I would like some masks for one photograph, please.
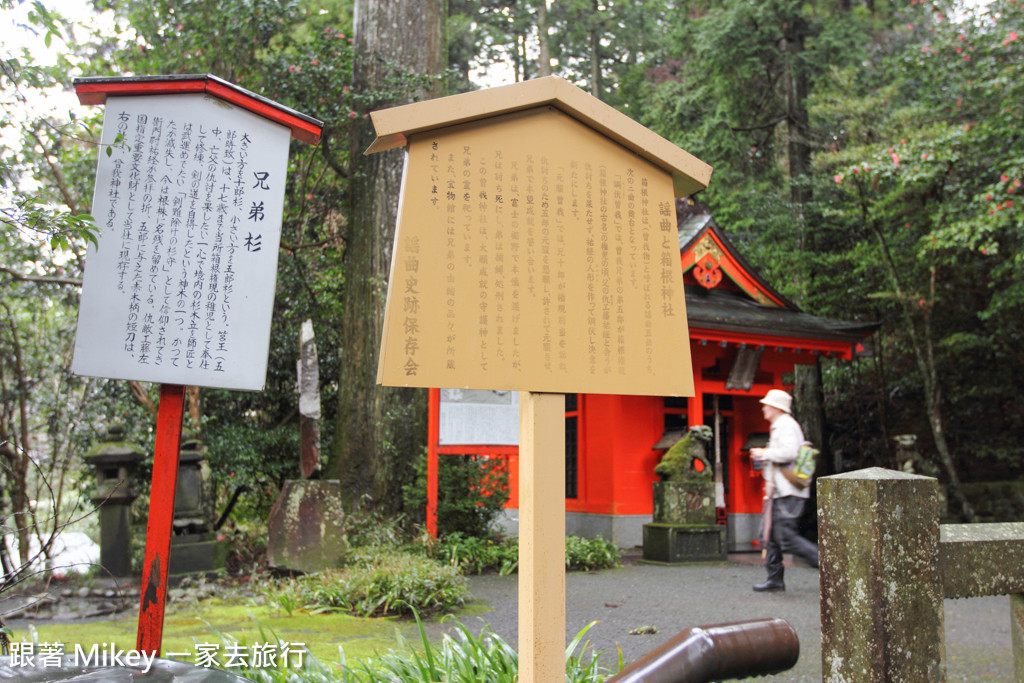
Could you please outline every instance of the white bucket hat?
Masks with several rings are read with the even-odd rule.
[[[786,392],[781,390],[773,389],[768,391],[764,398],[760,400],[760,403],[769,406],[774,407],[787,413],[791,413],[792,400],[792,396]]]

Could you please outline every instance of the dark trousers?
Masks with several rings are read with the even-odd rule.
[[[814,567],[818,567],[818,549],[816,545],[799,534],[798,527],[806,499],[795,496],[786,496],[773,499],[771,532],[767,549],[765,565],[768,573],[768,580],[782,582],[784,573],[783,553],[791,553],[801,557]]]

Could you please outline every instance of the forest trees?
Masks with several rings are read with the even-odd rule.
[[[318,341],[329,350],[337,337],[334,321],[340,298],[340,250],[344,240],[345,212],[340,206],[346,191],[348,132],[355,104],[351,84],[352,48],[348,2],[337,2],[329,15],[304,10],[299,3],[208,2],[204,3],[100,3],[115,13],[101,35],[82,34],[59,51],[58,67],[38,68],[28,56],[14,55],[4,63],[5,127],[24,126],[29,144],[13,145],[5,135],[4,179],[8,189],[28,188],[5,197],[0,280],[5,305],[30,303],[56,324],[40,325],[40,315],[3,315],[3,323],[24,321],[38,328],[24,330],[22,346],[42,358],[33,382],[64,377],[90,388],[90,418],[45,417],[37,385],[29,383],[28,419],[34,437],[46,432],[46,422],[77,431],[79,454],[85,443],[103,433],[109,420],[126,421],[135,439],[143,443],[151,438],[154,388],[111,382],[86,382],[67,375],[86,232],[73,228],[92,225],[78,214],[88,213],[95,162],[98,107],[87,120],[28,119],[18,102],[43,100],[46,87],[69,89],[72,75],[164,74],[215,71],[304,112],[315,111],[330,131],[319,148],[296,144],[291,153],[267,391],[251,394],[209,390],[191,392],[188,431],[201,434],[210,443],[215,475],[226,497],[240,483],[262,494],[248,498],[260,515],[272,505],[275,488],[297,469],[297,435],[294,426],[295,341],[300,322],[308,316],[318,321]],[[336,353],[325,353],[322,364],[329,397],[337,385]],[[21,394],[3,391],[4,414],[17,414]],[[43,30],[61,30],[65,22],[47,13]],[[4,338],[2,362],[16,358]],[[37,460],[47,454],[37,446],[31,453]],[[72,387],[64,400],[81,394]],[[43,342],[43,330],[54,334]],[[7,373],[7,388],[15,386]]]
[[[297,477],[298,439],[295,387],[296,338],[303,319],[312,318],[319,350],[324,403],[323,437],[328,444],[333,433],[341,357],[342,312],[345,288],[344,264],[351,238],[348,202],[351,184],[353,130],[362,124],[372,96],[353,86],[354,40],[351,28],[352,3],[342,0],[324,3],[230,0],[223,2],[116,3],[119,14],[128,18],[131,31],[114,44],[112,61],[121,67],[148,73],[205,72],[225,74],[240,85],[324,121],[320,145],[293,144],[290,153],[267,384],[264,391],[251,394],[205,389],[189,425],[208,442],[215,472],[224,492],[243,484],[258,494],[249,498],[263,514],[273,502],[276,489],[285,479]]]
[[[75,68],[93,75],[211,72],[326,122],[321,146],[295,145],[291,152],[267,390],[254,394],[209,390],[194,395],[189,429],[203,432],[223,484],[246,483],[269,493],[296,470],[294,342],[302,319],[314,319],[324,384],[323,453],[331,453],[328,474],[346,479],[351,499],[366,493],[395,508],[408,470],[398,465],[417,456],[426,438],[423,392],[375,387],[376,354],[400,173],[400,153],[362,154],[373,135],[366,113],[377,108],[475,87],[469,78],[492,60],[510,59],[518,79],[552,73],[568,78],[716,167],[706,196],[718,221],[773,284],[814,314],[883,321],[873,359],[862,365],[827,367],[830,415],[859,464],[885,463],[888,433],[916,432],[948,480],[964,475],[965,456],[978,456],[993,477],[1007,473],[1024,458],[1013,437],[1024,430],[1024,410],[1011,378],[1022,375],[1021,183],[1024,179],[1021,115],[1024,18],[1020,0],[875,2],[702,0],[518,2],[359,3],[359,26],[352,27],[354,2],[286,0],[100,0],[95,6],[112,11],[116,27],[68,46],[60,70],[39,70],[23,57],[6,59],[0,90],[9,104],[52,83],[66,86]],[[15,350],[30,351],[21,361],[30,396],[45,373],[29,328],[67,343],[80,275],[95,150],[67,134],[67,126],[48,118],[21,130],[25,146],[5,146],[4,180],[36,178],[26,191],[6,196],[0,258],[2,374],[8,444],[20,433]],[[140,441],[146,434],[143,403],[156,398],[152,388],[79,384],[64,374],[65,391],[99,394],[98,412],[137,422]],[[40,10],[40,32],[63,31],[61,19]],[[42,407],[28,405],[30,430],[43,430]],[[95,120],[72,125],[82,139],[95,135]],[[68,405],[52,419],[71,421]]]
[[[94,235],[85,190],[90,180],[78,172],[92,165],[90,152],[77,146],[79,139],[91,136],[91,122],[68,120],[39,105],[40,93],[53,90],[65,82],[72,65],[65,59],[39,60],[12,38],[0,56],[0,198],[0,468],[0,508],[4,535],[11,534],[17,541],[17,551],[0,543],[1,587],[20,579],[35,555],[49,556],[55,532],[76,515],[75,480],[65,474],[91,436],[86,426],[99,421],[109,405],[97,382],[72,376],[68,371],[77,300],[85,242]],[[70,41],[71,23],[38,4],[21,15],[22,30],[37,33],[45,44],[56,47]],[[2,2],[0,9],[13,10],[11,2]]]
[[[1010,443],[1021,428],[1022,410],[1006,379],[1020,373],[1019,238],[1022,218],[1016,201],[1022,158],[1020,139],[1021,3],[1012,0],[979,4],[952,2],[840,3],[770,0],[766,2],[679,3],[672,36],[643,68],[647,77],[627,80],[635,116],[716,167],[707,196],[717,218],[768,276],[791,297],[818,314],[883,321],[869,376],[845,366],[829,368],[834,397],[832,418],[852,428],[846,414],[872,414],[871,422],[860,426],[861,463],[886,462],[891,430],[919,434],[922,451],[933,455],[936,469],[954,488],[969,460],[978,476],[998,476],[1021,455]],[[960,499],[957,511],[969,518],[971,511]],[[875,388],[861,393],[855,381]],[[874,406],[857,403],[869,395]]]
[[[958,17],[956,5],[922,7],[910,15],[895,49],[867,70],[833,72],[835,90],[817,100],[818,113],[835,127],[831,147],[816,155],[823,219],[833,227],[848,231],[859,243],[845,247],[851,266],[890,323],[884,342],[915,369],[927,421],[938,462],[950,483],[963,517],[970,518],[972,509],[958,492],[959,467],[968,456],[1001,470],[1012,456],[1024,409],[1009,379],[1024,370],[1020,353],[1022,300],[1020,250],[1023,221],[1016,198],[1024,172],[1024,137],[1022,133],[1022,53],[1018,32],[1024,25],[1024,8],[1009,0]]]

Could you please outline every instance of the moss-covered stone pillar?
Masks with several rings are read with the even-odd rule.
[[[1024,681],[1024,594],[1012,594],[1010,598],[1011,604],[1011,632],[1014,656],[1014,681]]]
[[[939,681],[944,679],[943,598],[939,562],[938,484],[933,478],[877,468],[872,468],[818,479],[818,497],[823,677],[827,681]]]

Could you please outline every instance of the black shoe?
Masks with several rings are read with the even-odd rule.
[[[782,581],[774,581],[770,580],[763,583],[759,584],[753,586],[753,590],[757,592],[784,591],[786,587]]]

